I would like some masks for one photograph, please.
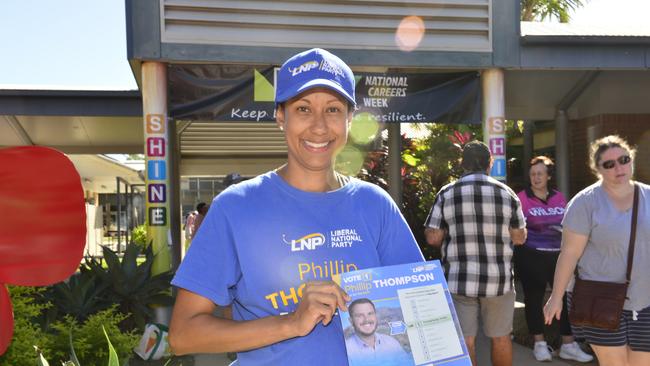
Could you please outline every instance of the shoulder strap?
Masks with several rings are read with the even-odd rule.
[[[634,252],[636,233],[636,228],[638,211],[639,197],[639,185],[634,182],[634,198],[631,225],[630,240],[628,250],[627,270],[626,275],[626,282],[629,284],[631,278],[631,274],[633,262]]]

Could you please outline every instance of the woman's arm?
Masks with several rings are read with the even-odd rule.
[[[207,298],[183,289],[179,289],[170,325],[169,342],[174,354],[179,355],[191,353],[217,353],[245,351],[262,347],[295,337],[307,335],[320,322],[324,325],[329,324],[337,308],[347,311],[346,302],[350,298],[342,289],[331,281],[323,282],[316,281],[307,283],[303,290],[303,295],[296,311],[285,316],[274,316],[248,321],[236,321],[214,316],[215,304]]]
[[[544,308],[545,323],[550,325],[554,317],[559,320],[562,308],[562,300],[569,282],[573,274],[578,261],[582,255],[588,241],[588,236],[577,233],[565,227],[562,236],[562,245],[560,254],[556,266],[554,277],[554,283],[551,295]]]

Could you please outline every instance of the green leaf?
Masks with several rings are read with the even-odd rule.
[[[73,364],[71,365],[74,366],[80,366],[80,364],[76,355],[73,343],[72,336],[72,331],[70,330],[69,334],[70,354],[70,359],[69,363]]]
[[[102,326],[106,339],[108,343],[109,353],[109,357],[108,366],[119,366],[119,362],[117,354],[115,350],[112,345],[107,333],[104,327]]]
[[[120,270],[121,268],[121,264],[116,252],[112,250],[106,246],[104,246],[103,249],[104,259],[106,262],[109,271],[116,272]]]
[[[133,275],[137,267],[137,259],[140,252],[140,247],[137,245],[127,245],[123,256],[121,265],[124,272],[126,278],[131,278]]]
[[[49,364],[42,354],[42,352],[37,348],[39,347],[34,346],[35,349],[38,354],[37,359],[37,365],[40,366],[49,366]]]
[[[402,157],[403,161],[408,165],[411,166],[415,166],[418,164],[419,160],[419,159],[409,154],[403,154]]]

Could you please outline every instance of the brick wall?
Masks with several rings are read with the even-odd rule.
[[[650,184],[650,114],[605,114],[572,121],[569,125],[570,191],[571,196],[597,180],[589,168],[589,158],[588,153],[590,143],[595,139],[612,134],[617,134],[624,138],[633,146],[637,147],[637,156],[635,160],[635,179]]]

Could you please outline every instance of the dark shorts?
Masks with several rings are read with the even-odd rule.
[[[636,313],[636,317],[633,311],[623,310],[621,317],[619,329],[613,331],[600,328],[585,326],[572,326],[574,336],[585,339],[589,344],[597,346],[607,346],[611,347],[628,345],[633,351],[644,352],[650,352],[650,306]],[[567,293],[567,301],[570,307],[571,293]]]

